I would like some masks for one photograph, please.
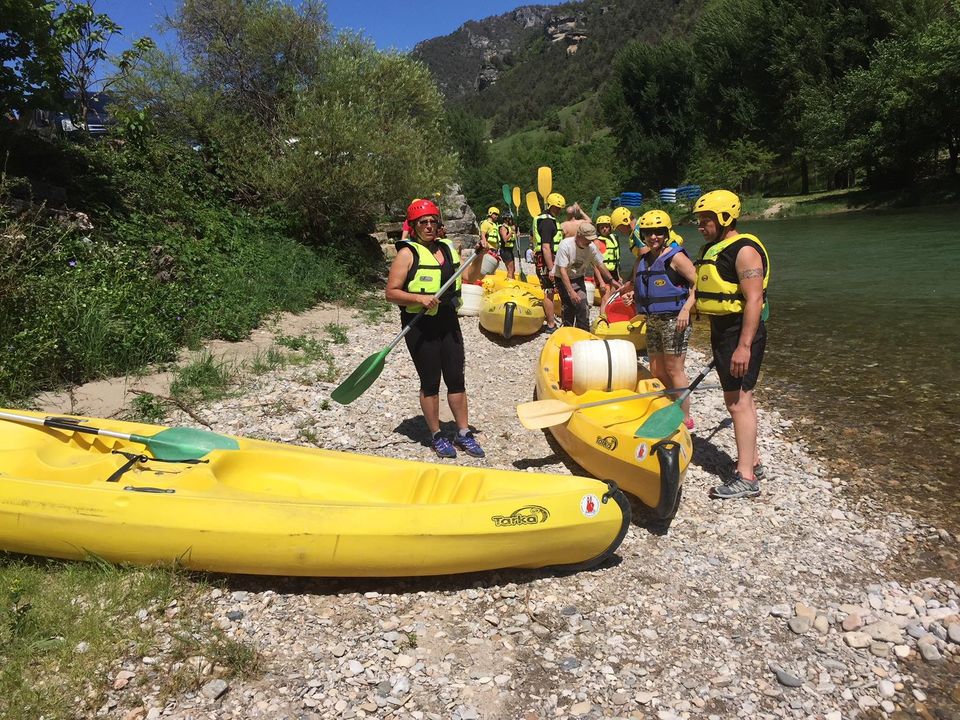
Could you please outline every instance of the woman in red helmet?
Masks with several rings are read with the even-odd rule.
[[[475,261],[439,299],[434,297],[444,283],[452,277],[460,265],[460,258],[452,242],[437,236],[441,223],[439,208],[431,200],[416,200],[408,206],[406,219],[411,231],[410,239],[397,242],[398,253],[390,268],[385,295],[387,300],[400,306],[402,327],[406,327],[421,310],[425,314],[404,338],[420,378],[420,405],[431,436],[432,449],[442,458],[456,458],[455,445],[474,457],[484,457],[484,452],[469,429],[467,400],[464,377],[465,357],[463,339],[457,314],[460,298],[461,278],[471,283],[480,277],[480,261]],[[439,416],[439,391],[441,376],[447,388],[447,399],[458,429],[452,441],[441,434]],[[476,252],[485,253],[488,246],[482,238]]]

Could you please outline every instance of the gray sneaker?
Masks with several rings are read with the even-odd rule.
[[[716,486],[711,489],[711,496],[720,499],[734,499],[748,497],[754,497],[760,495],[760,486],[758,480],[750,481],[744,479],[741,474],[737,471],[729,481],[725,481],[722,485]]]
[[[767,479],[766,476],[766,467],[761,463],[759,463],[754,466],[754,471],[755,479],[759,482]]]

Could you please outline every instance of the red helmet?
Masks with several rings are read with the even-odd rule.
[[[408,222],[413,222],[422,217],[431,215],[440,217],[440,213],[439,209],[435,203],[429,200],[423,199],[416,199],[407,207],[407,214],[406,218]]]

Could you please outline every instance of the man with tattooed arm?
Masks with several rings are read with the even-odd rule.
[[[752,497],[760,494],[760,480],[765,478],[765,469],[760,460],[757,445],[757,412],[754,400],[754,389],[758,379],[766,344],[766,291],[770,274],[770,262],[766,249],[756,236],[739,232],[736,227],[741,207],[739,196],[727,190],[716,190],[703,195],[694,206],[700,232],[706,243],[697,262],[696,307],[699,313],[710,316],[711,345],[727,408],[733,421],[738,457],[732,474],[711,491],[714,497],[725,499]]]

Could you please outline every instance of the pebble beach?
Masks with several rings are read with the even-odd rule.
[[[757,499],[721,502],[707,497],[735,455],[733,432],[719,390],[694,395],[695,448],[677,517],[667,526],[656,522],[635,502],[632,526],[612,563],[578,574],[508,571],[446,577],[374,580],[226,577],[208,594],[205,622],[256,648],[264,671],[255,678],[221,677],[215,664],[203,656],[179,660],[164,656],[173,643],[150,657],[122,659],[108,672],[112,688],[99,716],[137,718],[384,718],[439,719],[656,718],[660,720],[746,718],[955,718],[960,704],[960,587],[955,578],[918,577],[897,559],[916,542],[956,549],[957,539],[946,530],[885,506],[879,499],[854,491],[794,431],[795,418],[784,417],[769,401],[760,408],[760,450],[769,478]],[[335,383],[319,383],[311,366],[288,367],[248,378],[232,397],[194,409],[215,431],[395,458],[435,462],[418,406],[416,372],[402,344],[389,356],[381,378],[358,400],[344,408],[328,400]],[[545,433],[524,430],[516,418],[515,405],[533,398],[533,370],[543,338],[505,340],[488,335],[469,317],[460,319],[465,334],[470,420],[488,457],[442,461],[520,471],[584,474]],[[373,325],[343,308],[336,314],[350,341],[331,347],[341,379],[400,330],[394,311]],[[151,679],[186,666],[202,677],[197,689],[172,697],[151,688]],[[706,358],[691,348],[687,369],[692,377]],[[196,420],[177,413],[166,422],[191,426]],[[452,431],[451,418],[442,401],[442,421]],[[931,688],[930,676],[946,680]]]

